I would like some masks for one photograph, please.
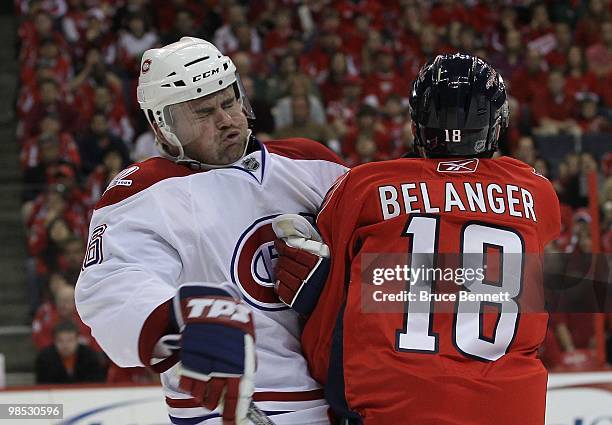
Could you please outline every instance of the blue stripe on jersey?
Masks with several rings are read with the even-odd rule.
[[[177,425],[196,425],[204,421],[221,417],[222,416],[218,413],[211,414],[197,417],[189,418],[180,418],[169,415],[170,420],[172,424]],[[263,411],[267,416],[271,416],[289,413],[293,413],[295,411]]]
[[[345,392],[343,352],[343,318],[346,305],[346,299],[339,310],[332,336],[332,344],[329,356],[329,363],[327,375],[327,383],[325,387],[325,395],[328,402],[333,411],[340,419],[347,420],[351,424],[361,424],[362,420],[359,414],[351,410],[346,399]]]

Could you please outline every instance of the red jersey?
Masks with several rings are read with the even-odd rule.
[[[536,355],[547,330],[547,314],[523,307],[525,297],[542,302],[541,259],[544,245],[560,232],[559,204],[552,185],[529,166],[515,159],[504,157],[498,159],[404,159],[367,164],[355,168],[340,179],[330,191],[317,220],[322,237],[330,247],[332,259],[329,276],[317,305],[305,326],[302,338],[303,348],[314,378],[325,384],[327,397],[334,410],[343,417],[360,416],[365,424],[379,425],[412,423],[421,425],[544,424],[547,372]],[[430,297],[428,301],[407,299],[393,311],[369,312],[367,299],[376,287],[369,274],[373,254],[403,258],[413,268],[417,267],[415,253],[428,253],[431,268],[447,253],[462,262],[466,252],[477,256],[482,265],[489,264],[496,276],[475,277],[467,292],[506,291],[506,298],[488,302],[457,299],[446,304]],[[412,292],[419,288],[430,294],[440,293],[440,278],[422,278],[417,286],[403,285]]]

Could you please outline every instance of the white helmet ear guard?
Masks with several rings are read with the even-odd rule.
[[[233,85],[236,98],[242,107],[242,111],[248,119],[255,119],[254,114],[234,65],[230,58],[224,55],[212,44],[202,39],[191,37],[182,37],[179,41],[160,48],[150,49],[143,54],[137,92],[138,102],[155,134],[157,147],[164,156],[177,161],[190,159],[185,156],[183,146],[176,133],[168,122],[168,106],[200,98],[223,90]],[[174,156],[164,144],[175,147],[179,154]]]

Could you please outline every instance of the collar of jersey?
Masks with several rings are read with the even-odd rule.
[[[254,179],[257,183],[262,184],[265,176],[266,162],[268,152],[264,145],[256,138],[251,134],[249,137],[249,146],[246,155],[234,163],[223,168],[226,169],[236,169],[243,173],[250,178]],[[247,159],[252,156],[259,162],[259,167],[254,170],[249,170],[243,165]],[[261,158],[256,158],[256,153],[261,152]]]

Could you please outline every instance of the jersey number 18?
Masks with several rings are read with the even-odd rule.
[[[465,223],[460,235],[460,255],[462,268],[484,267],[486,246],[494,246],[504,253],[500,266],[500,281],[494,285],[485,283],[484,279],[475,278],[469,285],[470,292],[480,294],[492,294],[509,293],[507,299],[497,304],[499,314],[493,337],[489,338],[483,336],[481,319],[483,302],[466,299],[457,301],[452,332],[453,343],[457,350],[468,357],[486,361],[494,361],[506,354],[514,338],[519,318],[519,307],[516,300],[521,291],[523,271],[523,256],[524,248],[522,238],[512,229],[494,227],[483,223]],[[430,297],[422,297],[422,291],[432,293],[433,281],[420,275],[418,279],[410,285],[410,292],[420,291],[405,307],[404,326],[396,331],[396,347],[398,351],[429,353],[438,353],[439,336],[432,331],[435,316],[432,314],[433,302]],[[401,236],[411,238],[411,269],[422,268],[426,270],[435,268],[439,239],[440,217],[436,215],[411,215]]]

